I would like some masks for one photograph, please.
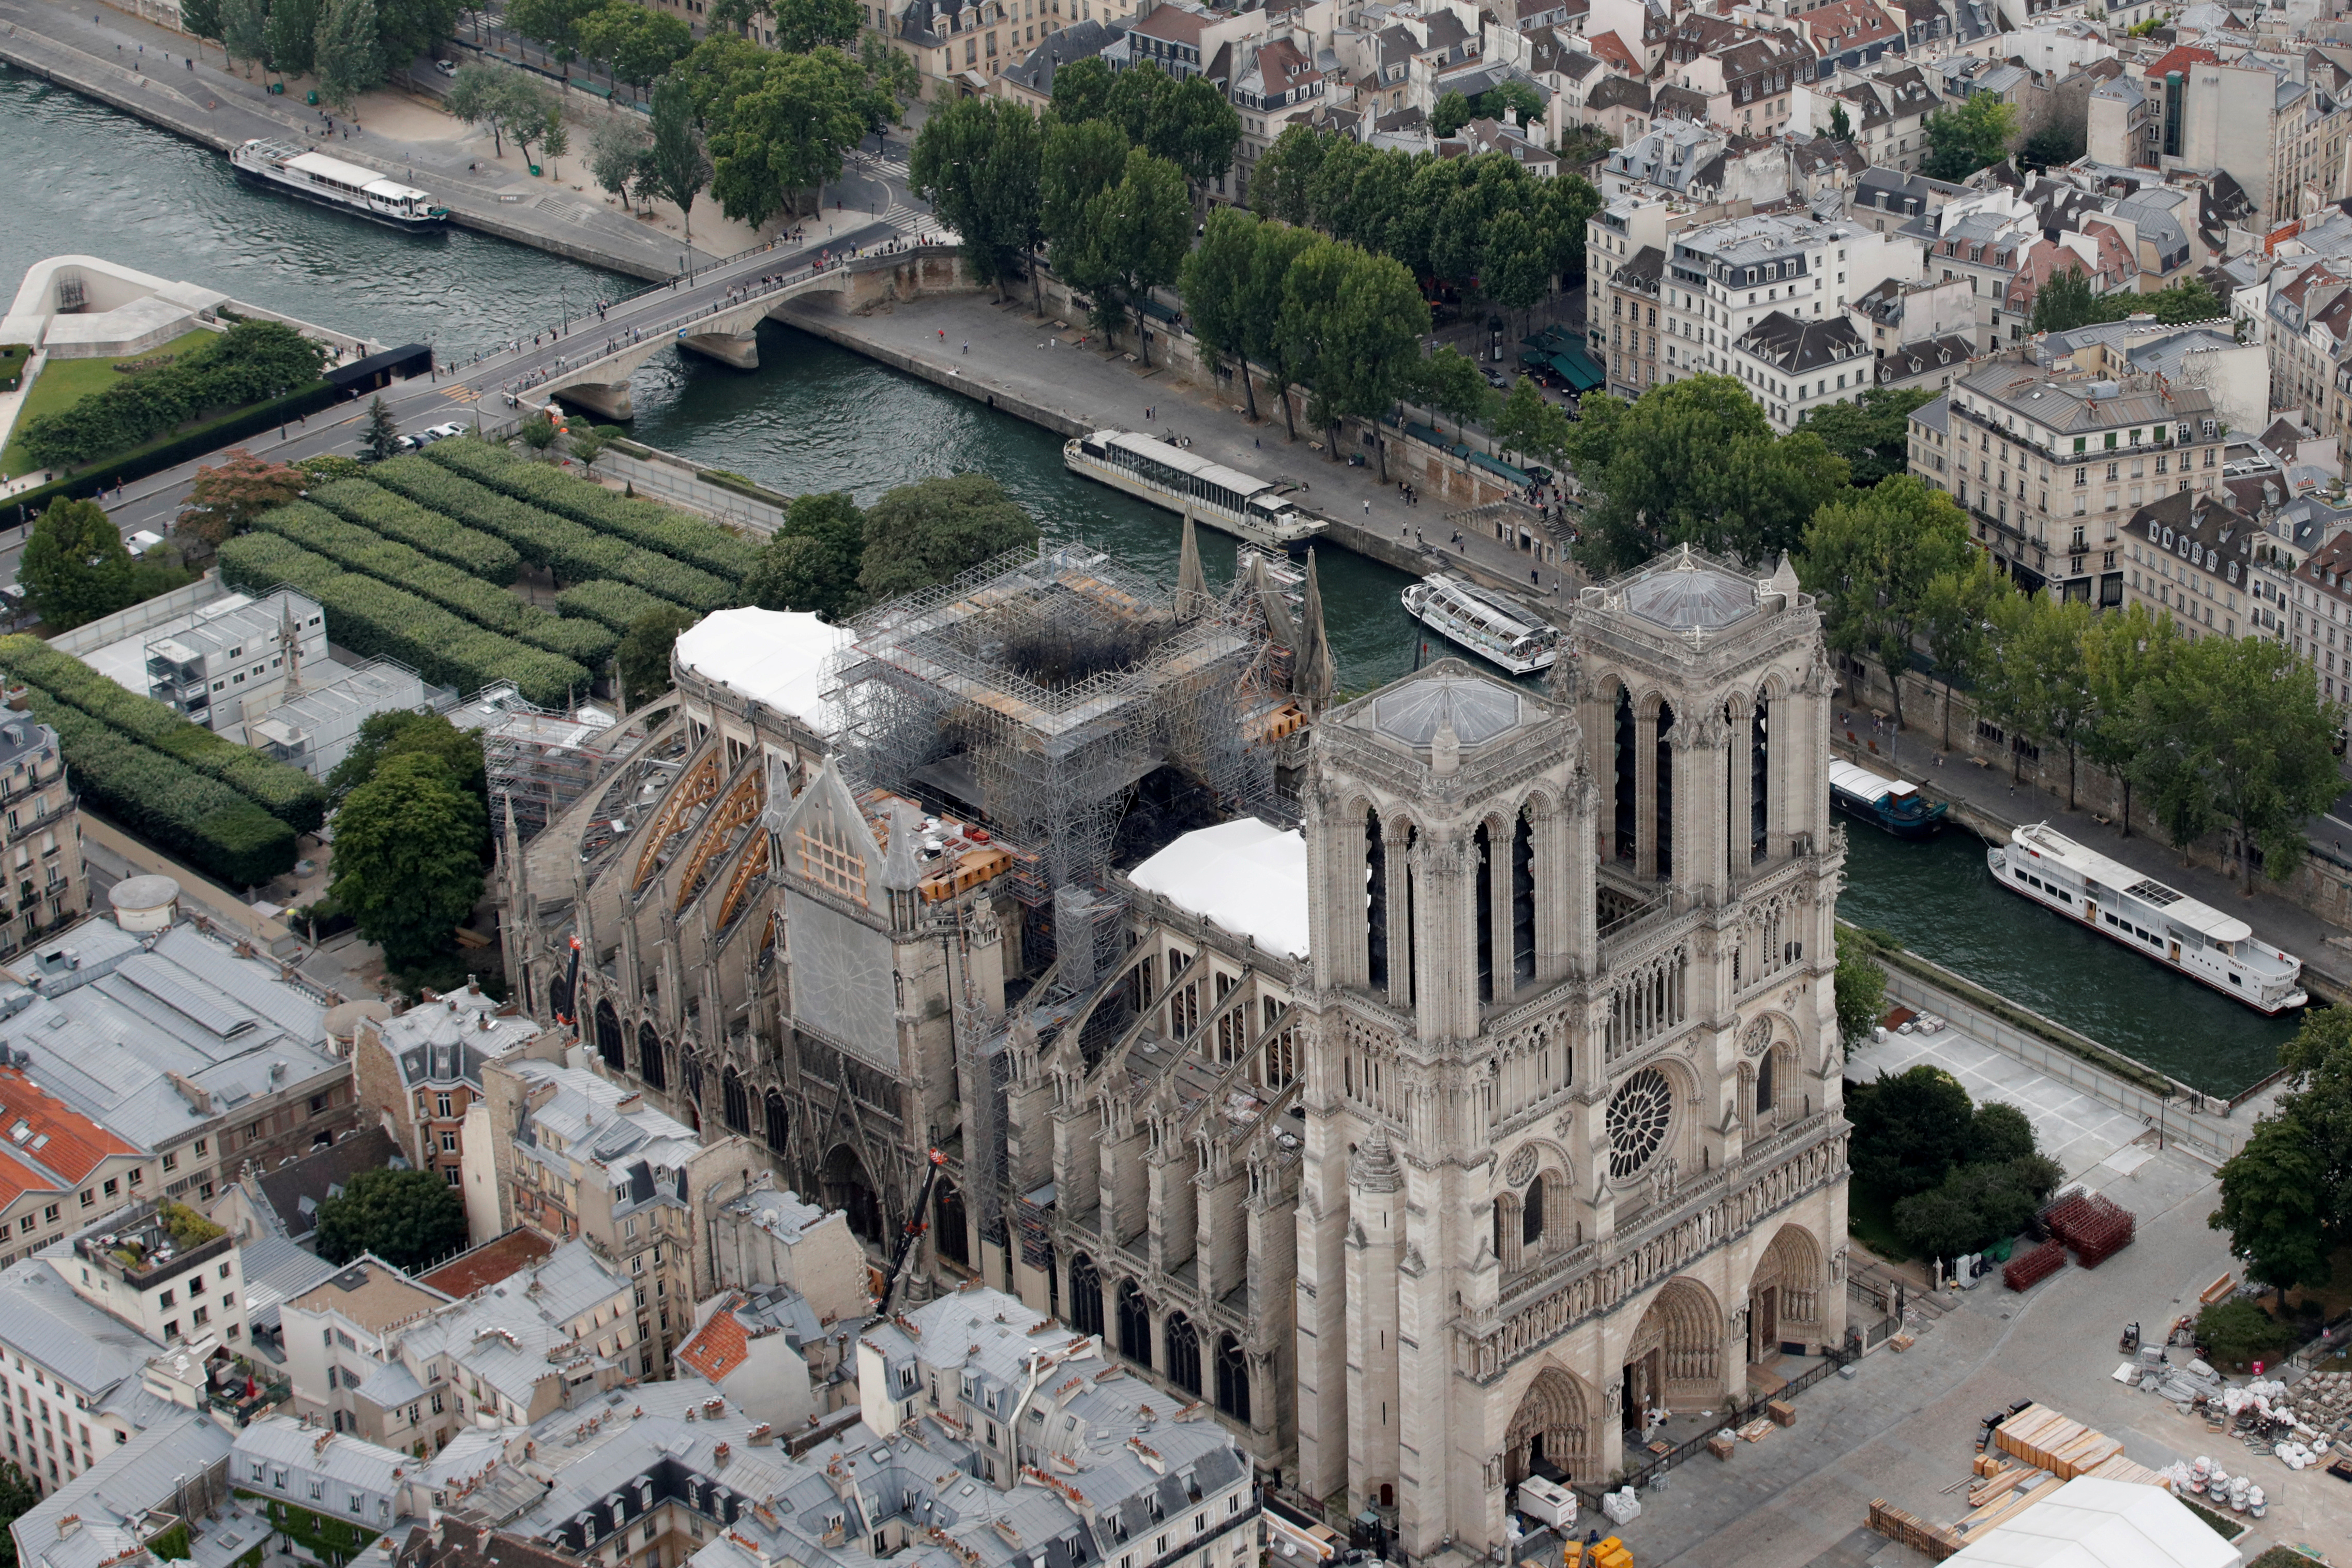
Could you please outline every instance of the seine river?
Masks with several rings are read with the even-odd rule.
[[[0,288],[12,293],[28,266],[50,255],[82,252],[203,285],[290,315],[392,343],[430,340],[444,359],[463,358],[572,304],[636,288],[635,281],[467,230],[414,237],[246,189],[232,181],[224,159],[102,106],[0,66],[0,143],[13,174],[8,221],[0,224]],[[1053,434],[771,322],[761,327],[761,371],[748,374],[664,355],[634,382],[636,438],[788,492],[845,488],[866,501],[894,485],[948,470],[994,474],[1052,535],[1094,542],[1145,571],[1173,576],[1178,529],[1170,516],[1066,474]],[[1906,845],[1854,826],[1842,914],[1885,930],[1956,971],[2188,1081],[2226,1093],[2264,1076],[2293,1024],[2266,1020],[1996,889],[1973,835],[1956,828],[1930,845]],[[1339,550],[1318,555],[1328,628],[1344,690],[1371,688],[1410,668],[1416,630],[1397,602],[1405,576]],[[1225,536],[1204,531],[1200,542],[1213,584],[1231,574],[1234,551]]]

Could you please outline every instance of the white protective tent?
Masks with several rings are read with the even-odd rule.
[[[676,662],[705,679],[728,688],[803,721],[824,735],[838,731],[842,715],[822,695],[833,678],[833,663],[839,649],[852,639],[847,628],[826,625],[813,613],[772,611],[748,606],[715,611],[677,637]]]
[[[2043,1500],[1998,1525],[1946,1562],[1969,1568],[2230,1568],[2242,1561],[2241,1552],[2162,1487],[2085,1476],[2063,1484]]]
[[[1276,828],[1255,818],[1244,817],[1183,835],[1137,867],[1130,879],[1136,885],[1277,953],[1303,958],[1309,950],[1306,847],[1300,832]]]

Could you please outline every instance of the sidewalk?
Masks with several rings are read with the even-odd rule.
[[[861,316],[824,315],[824,323],[855,343],[868,341],[951,379],[964,379],[1082,427],[1115,427],[1187,436],[1196,455],[1276,481],[1301,485],[1304,505],[1400,542],[1431,571],[1444,570],[1447,561],[1467,558],[1557,616],[1568,607],[1558,572],[1547,565],[1539,591],[1528,583],[1528,558],[1491,538],[1470,535],[1460,551],[1440,549],[1450,533],[1441,504],[1406,505],[1393,482],[1383,486],[1375,463],[1353,468],[1306,445],[1322,434],[1303,428],[1293,445],[1267,389],[1260,385],[1259,406],[1268,416],[1256,426],[1231,409],[1241,389],[1224,393],[1192,387],[1116,353],[1072,346],[1082,334],[1099,342],[1099,334],[1076,324],[1065,331],[1032,314],[1024,292],[1001,308],[987,294],[919,298]],[[797,323],[801,314],[788,311],[778,319]]]
[[[2234,879],[2200,866],[2182,866],[2179,856],[2142,827],[2126,839],[2116,826],[2104,826],[2087,812],[2066,810],[2063,799],[2027,783],[2012,784],[2006,771],[1995,766],[1980,767],[1963,753],[1939,752],[1933,730],[1906,730],[1890,761],[1887,736],[1867,729],[1867,709],[1841,709],[1855,743],[1836,748],[1867,765],[1891,765],[1932,798],[1958,803],[2005,827],[2045,821],[2065,836],[2251,924],[2258,937],[2297,955],[2333,989],[2352,989],[2352,952],[2329,942],[2347,940],[2347,931],[2268,889],[2258,877],[2253,896],[2243,897]],[[1862,742],[1875,738],[1881,750],[1875,758],[1862,749]]]

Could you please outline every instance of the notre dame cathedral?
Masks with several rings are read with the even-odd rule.
[[[1648,1414],[1716,1409],[1759,1368],[1843,1342],[1845,1170],[1832,929],[1843,842],[1829,822],[1825,772],[1831,679],[1815,608],[1785,563],[1768,574],[1685,551],[1582,592],[1548,691],[1445,660],[1336,707],[1311,566],[1303,605],[1255,569],[1213,596],[1192,557],[1173,594],[1075,546],[1052,549],[841,629],[759,610],[724,611],[679,638],[675,694],[644,715],[631,759],[502,865],[510,976],[581,1031],[579,1056],[703,1131],[763,1147],[783,1183],[846,1211],[879,1264],[909,1224],[923,1227],[908,1286],[917,1297],[978,1278],[1100,1337],[1139,1373],[1231,1426],[1267,1477],[1342,1521],[1376,1510],[1409,1556],[1501,1549],[1511,1486],[1533,1471],[1603,1483]],[[913,1210],[934,1147],[948,1160],[927,1212]]]

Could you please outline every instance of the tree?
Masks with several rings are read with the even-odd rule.
[[[2290,1112],[2263,1117],[2241,1149],[2220,1170],[2221,1205],[2209,1215],[2209,1227],[2231,1233],[2231,1253],[2245,1263],[2248,1279],[2273,1287],[2284,1312],[2289,1288],[2326,1286],[2332,1278],[2332,1244],[2326,1233],[2326,1165],[2312,1132]]]
[[[606,4],[608,0],[508,0],[503,14],[504,24],[525,37],[540,43],[566,69],[558,79],[568,86],[568,67],[582,55],[583,24]]]
[[[579,22],[579,47],[586,56],[603,60],[612,79],[644,90],[692,51],[695,43],[689,25],[681,18],[624,0],[609,0]]]
[[[1592,124],[1581,124],[1569,128],[1553,149],[1561,161],[1562,178],[1569,171],[1585,169],[1603,159],[1617,147],[1616,139],[1601,127]]]
[[[1978,1105],[1971,1121],[1965,1158],[1971,1163],[1999,1163],[2038,1153],[2037,1138],[2030,1119],[2016,1107],[2000,1101],[1990,1101]]]
[[[2229,319],[2231,310],[2201,276],[2192,276],[2152,295],[2140,296],[2136,302],[2139,309],[2152,312],[2164,325]]]
[[[2001,161],[2017,132],[2018,110],[1990,92],[1972,95],[1956,109],[1930,113],[1923,127],[1928,150],[1922,163],[1922,173],[1939,180],[1958,182],[1979,169]]]
[[[269,47],[268,15],[263,0],[223,0],[224,56],[232,62],[241,59],[246,62],[246,74],[250,79],[254,64],[265,58]]]
[[[1034,521],[992,478],[976,472],[929,479],[885,492],[864,514],[859,587],[869,603],[895,597],[945,581],[1011,550],[1034,548],[1040,535]]]
[[[459,0],[377,0],[380,47],[388,70],[404,70],[419,56],[428,52],[436,40],[450,36],[462,8]]]
[[[486,826],[481,849],[486,859],[489,851],[487,770],[480,730],[459,730],[443,714],[394,710],[373,715],[362,721],[350,750],[324,781],[330,802],[340,804],[356,789],[373,780],[384,762],[398,756],[421,755],[436,758],[446,768],[456,786],[479,802]]]
[[[1433,110],[1430,120],[1430,129],[1434,135],[1443,138],[1453,136],[1474,117],[1474,110],[1468,99],[1458,90],[1449,90],[1442,95]]]
[[[383,948],[388,966],[405,970],[450,949],[454,929],[468,916],[484,887],[480,849],[488,828],[481,799],[460,786],[448,765],[436,755],[412,753],[385,758],[366,783],[352,790],[333,817],[331,898],[352,916],[360,934]]]
[[[372,399],[361,438],[362,450],[368,460],[377,462],[385,461],[398,454],[398,426],[380,395]]]
[[[2198,1342],[2207,1348],[2215,1362],[2239,1370],[2292,1349],[2303,1336],[2297,1328],[2272,1318],[2253,1300],[2240,1299],[2227,1300],[2201,1309],[2193,1330]]]
[[[2171,679],[2142,688],[2135,696],[2137,753],[2131,765],[2144,786],[2151,787],[2168,837],[2182,848],[2217,820],[2234,828],[2242,889],[2251,894],[2256,855],[2267,878],[2282,880],[2299,866],[2307,847],[2303,826],[2342,790],[2332,744],[2343,710],[2320,698],[2315,668],[2283,645],[2263,639],[2207,636],[2179,648],[2171,663]]]
[[[551,110],[541,132],[541,146],[547,159],[551,177],[560,177],[559,159],[569,150],[569,131],[559,111]]]
[[[672,685],[670,665],[677,637],[695,624],[697,617],[690,612],[674,605],[648,612],[632,623],[614,653],[618,674],[628,706],[635,709],[669,690]]]
[[[1502,309],[1518,313],[1524,327],[1528,313],[1549,295],[1555,272],[1551,248],[1533,220],[1518,210],[1506,209],[1494,217],[1486,232],[1479,284],[1486,297]]]
[[[2068,809],[2074,808],[2080,749],[2095,721],[2096,708],[2084,651],[2095,614],[2086,599],[2060,599],[2046,592],[2006,596],[1990,607],[1992,647],[1979,689],[1983,710],[2019,733],[2063,747],[2069,759]]]
[[[785,519],[742,584],[749,602],[764,608],[812,611],[836,622],[855,605],[865,543],[865,517],[847,491],[805,493],[793,500]]]
[[[216,466],[199,466],[175,524],[178,530],[194,535],[215,547],[248,528],[261,514],[295,500],[309,481],[304,472],[289,465],[257,458],[245,447],[232,447]]]
[[[132,561],[116,526],[94,501],[61,499],[52,502],[36,521],[20,555],[16,579],[26,591],[28,604],[42,624],[53,630],[65,630],[136,602],[131,589]]]
[[[1833,140],[1841,142],[1851,142],[1853,138],[1853,128],[1851,120],[1844,104],[1841,101],[1833,101],[1830,116],[1829,135]]]
[[[612,119],[599,124],[592,131],[587,162],[592,177],[609,195],[625,200],[631,181],[637,174],[650,142],[641,129],[631,120]]]
[[[1160,118],[1141,140],[1148,149],[1175,163],[1198,193],[1230,171],[1241,134],[1241,119],[1221,90],[1204,76],[1187,77],[1166,100]]]
[[[861,12],[854,0],[716,0],[709,13],[713,26],[742,28],[756,17],[767,17],[772,24],[769,41],[777,50],[789,54],[805,54],[825,47],[845,45],[857,36]]]
[[[2104,299],[2095,292],[2088,274],[2080,265],[2071,265],[2042,280],[2036,289],[2031,322],[2033,332],[2061,331],[2105,320],[2120,319],[2120,307],[2111,315]]]
[[[1934,663],[1933,674],[1943,693],[1941,748],[1949,750],[1951,710],[1956,682],[1975,682],[1989,639],[1989,614],[1994,599],[2013,592],[2009,577],[1993,572],[1989,555],[1973,552],[1962,564],[1937,575],[1928,584],[1920,605],[1916,627]]]
[[[1845,1102],[1845,1113],[1853,1129],[1848,1154],[1854,1175],[1872,1188],[1897,1199],[1933,1189],[1961,1161],[1973,1118],[1969,1094],[1956,1079],[1934,1065],[1921,1063],[1895,1077],[1883,1073],[1874,1080],[1852,1086]]]
[[[1931,1258],[1958,1258],[2019,1234],[2063,1176],[2053,1162],[2030,1153],[1997,1163],[1971,1163],[1957,1166],[1934,1189],[1897,1202],[1892,1214],[1897,1232],[1917,1251]]]
[[[2044,173],[2051,167],[2070,163],[2084,155],[2086,143],[2086,124],[2081,121],[2054,121],[2028,137],[2020,151],[2019,161],[2021,167]]]
[[[711,179],[713,165],[693,124],[693,106],[689,88],[674,77],[666,77],[654,89],[651,106],[651,143],[646,155],[646,174],[651,188],[679,208],[687,243],[690,246],[690,207],[696,196]]]
[[[1183,260],[1179,288],[1194,334],[1220,364],[1233,361],[1243,384],[1250,418],[1256,418],[1255,395],[1246,358],[1248,331],[1247,293],[1251,272],[1258,255],[1258,238],[1263,221],[1244,208],[1220,206],[1210,214],[1198,244]]]
[[[1287,437],[1295,442],[1297,434],[1289,388],[1299,377],[1286,326],[1290,269],[1298,256],[1326,243],[1309,230],[1267,222],[1259,227],[1242,299],[1244,378],[1248,362],[1254,359],[1269,369],[1284,410]]]
[[[1846,459],[1852,471],[1850,482],[1858,489],[1872,489],[1885,478],[1908,471],[1908,415],[1937,395],[1933,388],[1918,387],[1901,389],[1869,389],[1853,401],[1822,405],[1805,416],[1804,426],[1821,437],[1831,452]]]
[[[1049,111],[1061,125],[1074,126],[1108,118],[1116,78],[1107,64],[1096,56],[1067,63],[1054,73]]]
[[[2152,612],[2144,602],[2136,602],[2121,611],[2107,611],[2095,621],[2084,640],[2084,658],[2094,704],[2094,719],[2081,743],[2085,756],[2117,782],[2123,797],[2122,835],[2129,837],[2134,762],[2143,740],[2135,721],[2135,695],[2144,687],[2171,679],[2173,660],[2182,643],[2170,615]]]
[[[517,429],[517,436],[531,451],[534,456],[543,458],[549,458],[559,432],[552,419],[547,414],[541,414],[521,423]]]
[[[1308,224],[1312,211],[1308,194],[1329,144],[1313,127],[1296,121],[1283,131],[1255,164],[1250,175],[1248,195],[1251,207],[1261,216],[1295,226]],[[1066,68],[1055,79],[1057,95],[1063,79],[1072,68]]]
[[[803,193],[840,175],[845,154],[866,133],[866,89],[862,70],[839,50],[828,49],[812,55],[767,55],[758,73],[739,79],[736,94],[713,120],[709,141],[710,190],[729,217],[755,227],[777,212],[799,212]],[[662,128],[656,123],[657,158]],[[663,89],[656,88],[657,111]]]
[[[36,1506],[39,1500],[39,1493],[15,1459],[0,1458],[0,1568],[18,1568],[19,1561],[11,1527],[17,1519]]]
[[[226,30],[223,0],[184,0],[180,12],[181,26],[199,41],[198,54],[204,41],[224,43]]]
[[[320,93],[328,101],[347,114],[359,95],[385,82],[386,73],[375,0],[327,0],[318,27],[315,50]]]
[[[903,123],[903,109],[919,100],[923,87],[919,68],[910,55],[894,47],[878,34],[866,33],[858,39],[858,60],[870,88],[896,107],[890,122]]]
[[[607,448],[610,438],[602,430],[593,428],[569,432],[565,439],[569,456],[585,470],[592,470]]]
[[[1337,290],[1326,298],[1319,323],[1320,360],[1314,384],[1331,426],[1350,416],[1370,425],[1402,398],[1417,366],[1421,342],[1429,330],[1428,306],[1412,275],[1393,258],[1370,256],[1354,246],[1336,246]],[[1388,483],[1386,440],[1375,441],[1381,483]],[[1458,386],[1450,390],[1450,397],[1465,399],[1467,391]],[[1329,451],[1336,461],[1339,447],[1335,437]]]
[[[543,141],[551,125],[560,123],[560,110],[552,104],[548,104],[539,114],[516,114],[508,121],[507,136],[515,142],[527,165],[531,165],[530,172],[534,174],[540,173],[530,149]]]
[[[1815,512],[1845,487],[1849,468],[1809,430],[1777,437],[1741,382],[1730,377],[1701,374],[1654,387],[1631,403],[1601,395],[1584,397],[1569,443],[1569,458],[1588,490],[1593,492],[1579,556],[1597,575],[1622,572],[1678,542],[1738,551],[1747,559],[1763,561],[1798,548]]]
[[[1521,129],[1545,111],[1544,98],[1527,81],[1515,78],[1501,82],[1479,96],[1475,105],[1478,117],[1502,120],[1507,116]]]
[[[1837,931],[1837,965],[1834,983],[1836,1014],[1842,1044],[1849,1051],[1866,1041],[1885,1014],[1886,971],[1876,958],[1873,939],[1842,926]]]
[[[1463,433],[1465,420],[1488,415],[1496,400],[1476,363],[1449,345],[1440,347],[1413,364],[1407,383],[1411,395],[1438,413],[1454,417],[1459,437]]]
[[[401,1269],[420,1270],[465,1247],[467,1240],[467,1215],[457,1191],[435,1170],[383,1167],[360,1172],[345,1182],[340,1194],[324,1199],[317,1209],[317,1246],[320,1256],[341,1266],[366,1254]]]
[[[503,67],[472,63],[457,68],[446,102],[454,117],[493,133],[495,155],[503,156],[503,138],[520,125],[543,127],[553,102],[535,82],[520,72]]]
[[[1026,106],[1002,98],[957,98],[937,108],[918,135],[909,160],[908,183],[958,234],[968,264],[976,280],[994,284],[1000,303],[1004,297],[1004,280],[1015,271],[1036,239],[1040,201],[1040,133],[1035,117]]]
[[[1050,247],[1056,268],[1066,271],[1063,261],[1084,248],[1087,211],[1096,196],[1123,178],[1130,148],[1124,132],[1107,120],[1061,121],[1057,113],[1048,119],[1040,162],[1041,229]],[[1077,66],[1099,61],[1080,61],[1056,74],[1056,91]]]
[[[1848,492],[1821,508],[1806,531],[1799,561],[1800,578],[1824,602],[1824,636],[1832,648],[1878,662],[1893,689],[1896,728],[1902,728],[1901,677],[1908,668],[1914,637],[1919,631],[1930,586],[1939,575],[1965,567],[1971,555],[1966,518],[1948,497],[1908,474],[1890,477],[1867,492]]]
[[[1078,246],[1066,265],[1070,279],[1097,295],[1097,321],[1114,333],[1134,313],[1143,363],[1150,363],[1150,343],[1142,322],[1142,308],[1156,287],[1175,281],[1192,238],[1190,203],[1182,173],[1170,161],[1137,148],[1130,150],[1120,182],[1098,193],[1087,205]]]

